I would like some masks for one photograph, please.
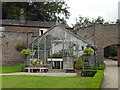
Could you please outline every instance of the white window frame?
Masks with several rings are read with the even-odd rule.
[[[43,29],[39,29],[39,35],[41,36],[42,35],[41,32],[43,30],[43,34],[49,30],[43,28]]]

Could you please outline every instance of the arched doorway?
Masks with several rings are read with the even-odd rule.
[[[113,44],[115,45],[111,45],[104,48],[104,57],[108,59],[116,60],[117,62],[117,45]]]
[[[104,49],[104,56],[105,58],[114,60],[118,62],[118,67],[120,67],[120,45],[116,44],[111,44],[113,45],[106,46]]]
[[[104,48],[108,46],[113,44],[117,44],[118,45],[117,48],[118,53],[117,51],[118,61],[118,65],[120,68],[120,23],[116,24],[118,23],[114,24],[107,24],[95,23],[94,26],[84,28],[77,30],[74,31],[77,35],[81,37],[92,45],[97,47],[97,52],[96,50],[97,56],[97,61],[99,62],[103,62],[104,60]],[[119,18],[117,22],[120,22],[120,20]]]

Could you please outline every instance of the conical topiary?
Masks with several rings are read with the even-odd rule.
[[[83,63],[82,58],[79,58],[76,63],[75,68],[76,69],[83,69],[84,68],[84,64]]]

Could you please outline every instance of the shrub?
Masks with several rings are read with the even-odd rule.
[[[27,48],[27,43],[25,42],[21,42],[17,44],[16,43],[16,47],[17,51],[22,51],[22,50]]]
[[[91,54],[94,54],[94,50],[90,48],[87,47],[83,52],[83,55],[81,57],[83,58],[84,62],[88,62],[90,60]]]
[[[94,50],[90,48],[86,48],[83,52],[83,54],[88,54],[89,55],[94,53]]]
[[[31,51],[27,49],[24,49],[19,53],[27,55],[33,53]]]
[[[99,64],[101,63],[98,64],[94,67],[87,69],[90,70],[104,70],[105,68],[105,63],[103,63]]]
[[[25,64],[20,64],[21,70],[23,73],[25,71],[25,67],[28,65]]]
[[[79,58],[76,63],[75,66],[76,69],[83,69],[84,68],[84,64],[83,63],[82,58]]]
[[[112,60],[117,60],[118,58],[119,57],[116,56],[112,57]]]
[[[104,70],[105,68],[105,63],[103,63],[99,66],[99,70]]]
[[[91,82],[91,86],[90,84],[91,87],[89,88],[98,88],[98,90],[101,86],[103,82],[104,76],[104,71],[102,70],[97,70],[97,72],[93,78]]]

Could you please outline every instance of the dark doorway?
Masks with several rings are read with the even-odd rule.
[[[54,61],[53,64],[53,69],[60,69],[60,62],[58,61]]]
[[[117,45],[111,45],[104,48],[104,57],[108,59],[117,60]]]
[[[61,67],[60,65],[60,61],[54,61],[53,64],[52,68],[55,69],[63,69],[63,62],[61,60]]]

